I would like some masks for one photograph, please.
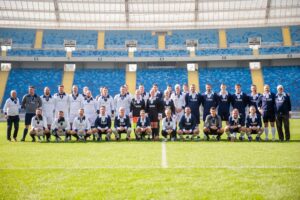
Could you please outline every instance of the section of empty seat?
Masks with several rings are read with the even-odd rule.
[[[139,31],[141,30],[134,31],[136,30],[130,31],[121,30],[119,31],[106,31],[105,34],[105,48],[125,48],[125,41],[128,40],[136,40],[137,42],[137,46],[143,48],[156,48],[157,46],[157,37],[156,35],[152,35],[152,31]]]
[[[30,69],[24,68],[13,68],[10,72],[6,87],[4,98],[4,99],[9,98],[11,89],[12,90],[16,90],[18,98],[19,98],[21,102],[22,96],[28,93],[28,86],[32,85],[36,88],[36,92],[38,95],[42,95],[44,87],[48,86],[50,89],[52,94],[56,93],[57,91],[57,86],[61,84],[62,79],[63,71],[62,69],[57,69],[53,68],[49,69],[34,68]]]
[[[203,47],[212,46],[217,47],[219,42],[218,34],[218,30],[174,30],[171,35],[166,35],[166,47],[169,48],[185,48],[186,46],[185,47],[186,40],[197,40],[200,47],[203,46]]]
[[[206,91],[205,90],[205,84],[209,83],[210,84],[212,85],[213,91],[218,92],[220,91],[220,85],[224,82],[227,86],[227,88],[230,93],[235,93],[234,88],[235,84],[241,84],[243,92],[248,93],[250,92],[250,87],[252,83],[251,74],[249,67],[219,67],[215,68],[215,67],[204,68],[200,67],[199,70],[199,81],[201,93]]]
[[[91,91],[93,96],[96,97],[100,92],[99,93],[99,88],[104,86],[108,87],[110,96],[111,95],[115,95],[120,92],[119,91],[120,86],[125,84],[125,69],[76,69],[74,79],[74,84],[78,85],[81,94],[84,86],[88,86]]]
[[[189,52],[186,50],[146,50],[148,51],[144,50],[139,51],[139,50],[134,53],[135,57],[187,57],[189,56]]]
[[[187,77],[187,72],[186,68],[166,68],[160,67],[162,68],[148,69],[138,69],[137,72],[137,82],[136,80],[137,85],[142,84],[144,85],[147,92],[152,88],[152,84],[154,83],[158,84],[159,89],[160,91],[164,91],[169,84],[172,85],[174,91],[174,85],[178,83],[179,84],[181,85],[188,82]]]
[[[299,110],[300,108],[300,86],[299,88],[300,82],[300,66],[277,66],[275,67],[264,67],[262,68],[264,77],[264,83],[270,85],[271,89],[272,92],[277,93],[276,89],[279,84],[280,86],[280,84],[284,86],[286,92],[290,94],[291,98],[292,106],[292,110]]]
[[[43,41],[43,47],[46,48],[59,47],[63,47],[64,41],[65,40],[76,40],[76,44],[78,48],[91,48],[95,49],[97,42],[98,33],[97,31],[87,30],[44,30]]]
[[[34,45],[36,31],[32,29],[20,29],[0,28],[0,38],[7,39],[12,39],[13,47],[15,46],[18,47],[26,47],[28,48],[33,47],[33,43]]]
[[[128,52],[125,50],[107,50],[95,51],[97,50],[89,51],[84,51],[80,50],[82,51],[76,51],[72,52],[72,56],[75,57],[126,57],[128,56]]]
[[[37,57],[65,57],[66,55],[66,51],[62,50],[36,50],[32,49],[30,50],[20,49],[13,49],[9,51],[8,51],[7,55],[10,56],[20,56]]]
[[[291,25],[290,30],[291,37],[293,44],[298,45],[300,45],[300,26],[292,26]]]
[[[228,29],[226,30],[227,36],[227,41],[228,47],[235,46],[233,45],[240,44],[247,44],[248,42],[248,38],[255,37],[261,37],[261,40],[262,44],[279,44],[281,45],[283,41],[282,36],[282,32],[281,27],[269,27],[267,28],[242,28]]]
[[[290,47],[276,47],[264,48],[260,48],[259,50],[260,54],[272,55],[273,54],[293,54],[300,53],[300,46],[292,46]]]
[[[196,55],[199,56],[213,56],[211,55],[218,56],[237,55],[252,55],[252,49],[248,48],[229,48],[225,49],[206,49],[196,50]]]

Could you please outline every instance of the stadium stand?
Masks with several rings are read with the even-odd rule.
[[[144,50],[140,51],[136,51],[134,55],[136,56],[134,57],[188,57],[189,55],[189,51],[185,50],[151,50],[145,51],[147,50]]]
[[[271,89],[272,89],[272,92],[276,93],[276,87],[280,84],[284,86],[286,92],[290,94],[291,96],[292,106],[292,110],[299,110],[300,108],[300,87],[299,89],[300,81],[300,66],[289,66],[285,67],[283,66],[279,66],[277,67],[262,67],[263,71],[264,79],[265,84],[269,84]]]
[[[289,47],[277,47],[261,48],[259,50],[260,54],[270,55],[275,54],[291,54],[300,53],[300,46],[293,46]]]
[[[294,45],[300,45],[300,26],[291,26],[290,29],[291,36],[292,40],[294,43]]]
[[[137,86],[142,83],[145,87],[145,90],[148,92],[151,88],[153,83],[159,84],[158,85],[160,91],[164,91],[169,84],[173,86],[178,83],[182,85],[182,84],[187,83],[187,72],[186,68],[177,68],[173,67],[175,68],[167,68],[147,69],[138,69],[137,72]]]
[[[70,30],[44,30],[43,43],[43,47],[46,48],[52,48],[63,47],[64,42],[65,38],[67,40],[76,40],[76,44],[78,48],[87,48],[94,49],[96,48],[97,40],[97,31],[90,31]]]
[[[128,52],[124,50],[104,50],[98,51],[94,50],[92,51],[88,51],[78,50],[80,51],[76,51],[72,52],[72,56],[75,57],[95,57],[93,56],[100,57],[126,57],[128,56]]]
[[[28,93],[28,86],[32,85],[36,88],[36,92],[38,95],[42,95],[44,87],[47,86],[50,88],[52,94],[56,93],[57,91],[57,87],[60,83],[61,85],[63,71],[60,69],[50,68],[52,69],[46,68],[48,69],[36,68],[32,69],[18,68],[13,68],[10,72],[7,83],[5,92],[4,99],[6,99],[10,96],[10,92],[11,90],[15,90],[17,91],[17,95],[21,102],[23,96]],[[3,100],[2,105],[4,102]]]
[[[224,49],[208,49],[196,50],[196,55],[199,56],[203,56],[220,55],[252,55],[252,49],[248,48],[228,48]]]
[[[261,37],[261,40],[262,44],[271,45],[282,45],[283,40],[282,37],[282,32],[280,27],[270,27],[266,28],[248,28],[232,29],[228,29],[226,30],[227,34],[227,39],[228,47],[236,46],[240,46],[242,44],[247,44],[248,42],[248,38],[253,37]]]
[[[227,85],[227,89],[230,93],[234,92],[234,85],[238,83],[242,85],[242,90],[246,93],[250,92],[250,87],[252,83],[251,75],[250,71],[248,67],[219,67],[215,68],[199,68],[199,75],[200,91],[201,93],[205,91],[205,84],[208,83],[212,85],[212,88],[214,92],[219,92],[221,83],[225,83]]]
[[[198,40],[198,43],[199,47],[217,47],[219,42],[218,34],[218,30],[175,30],[177,31],[172,31],[172,35],[166,35],[166,46],[168,49],[177,48],[185,48],[186,46],[185,47],[186,40]]]
[[[105,34],[105,47],[108,48],[124,48],[125,46],[125,41],[128,40],[136,40],[138,48],[153,48],[153,49],[157,47],[157,36],[153,35],[151,31],[106,31]]]
[[[12,47],[24,47],[29,48],[33,47],[34,42],[35,38],[35,30],[33,29],[16,29],[0,28],[0,38],[2,38],[6,39],[11,38],[13,43]]]
[[[118,92],[119,94],[119,89],[121,85],[125,84],[125,70],[123,69],[77,69],[75,72],[74,80],[74,84],[78,85],[81,94],[84,86],[88,86],[92,93],[95,98],[99,93],[99,88],[105,86],[107,86],[109,90],[109,94],[115,96]]]
[[[7,55],[10,56],[19,56],[40,57],[65,57],[66,55],[66,51],[62,50],[38,50],[30,49],[32,50],[20,49],[13,49],[9,51],[8,51]]]

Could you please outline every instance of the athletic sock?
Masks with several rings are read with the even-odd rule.
[[[266,126],[264,129],[265,131],[265,136],[267,140],[268,138],[268,136],[269,130]]]
[[[272,127],[271,129],[272,135],[272,139],[275,139],[275,135],[276,131],[275,132],[275,127]]]

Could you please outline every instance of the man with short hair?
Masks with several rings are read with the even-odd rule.
[[[131,125],[129,116],[125,114],[125,108],[120,106],[118,114],[115,118],[114,123],[114,127],[113,131],[115,135],[117,141],[121,139],[121,134],[124,133],[126,134],[126,139],[127,141],[130,140],[131,129]]]
[[[230,109],[231,99],[231,95],[226,89],[227,87],[223,82],[220,87],[221,90],[220,91],[218,95],[218,114],[221,118],[221,120],[226,122],[226,124],[228,124],[228,120],[230,115]]]
[[[237,110],[236,108],[232,110],[232,114],[229,118],[229,124],[226,126],[225,131],[228,136],[228,140],[231,140],[232,142],[236,141],[237,135],[237,133],[240,133],[240,137],[239,138],[241,141],[244,140],[244,135],[246,131],[245,127],[245,120],[243,120],[239,113],[238,108]]]
[[[164,137],[164,141],[167,141],[168,136],[169,136],[171,141],[175,141],[176,139],[176,120],[172,118],[172,113],[170,109],[168,107],[165,111],[165,118],[163,118],[162,123],[162,136]]]
[[[28,90],[28,94],[24,95],[22,101],[21,108],[25,109],[25,127],[23,132],[23,136],[21,140],[22,142],[25,141],[27,133],[28,133],[28,129],[31,123],[31,119],[36,115],[36,109],[42,107],[42,102],[41,98],[37,95],[35,93],[35,89],[33,86],[29,86]]]
[[[190,107],[193,116],[194,116],[196,123],[197,127],[200,122],[200,106],[202,103],[202,98],[200,94],[196,92],[196,88],[195,84],[192,84],[190,87],[190,92],[188,94],[187,93],[185,98],[186,106]]]
[[[126,94],[126,88],[125,86],[121,86],[120,89],[120,94],[117,94],[114,98],[114,103],[116,111],[116,115],[120,114],[118,113],[121,107],[123,107],[125,110],[125,115],[129,115],[130,111],[131,98],[130,95]]]
[[[14,125],[14,128],[13,139],[16,143],[17,139],[17,136],[19,128],[19,122],[20,120],[19,115],[20,103],[18,97],[17,99],[17,94],[15,90],[12,90],[10,93],[10,98],[7,99],[4,105],[3,111],[5,116],[5,118],[7,121],[7,140],[12,142],[11,137],[12,126]]]
[[[235,93],[233,94],[232,95],[231,101],[233,109],[238,109],[241,120],[245,122],[246,108],[248,104],[249,100],[247,95],[246,94],[242,92],[240,84],[236,84],[235,87]]]
[[[203,121],[207,120],[206,119],[206,116],[209,115],[210,111],[210,108],[214,107],[215,109],[218,105],[218,98],[217,94],[212,91],[212,88],[210,84],[206,84],[205,89],[206,87],[206,89],[205,93],[202,94],[202,98],[203,114]]]
[[[56,138],[56,142],[59,142],[61,140],[60,136],[65,136],[65,142],[66,142],[72,137],[69,137],[70,133],[70,123],[68,119],[64,117],[64,113],[63,111],[59,111],[58,113],[58,117],[56,117],[52,124],[51,128],[52,132],[52,133],[55,137]]]
[[[92,133],[90,124],[89,120],[85,117],[84,113],[84,109],[82,108],[77,112],[79,112],[79,116],[74,119],[73,124],[73,128],[71,132],[71,134],[76,134],[78,136],[78,140],[81,140],[85,142],[87,137],[89,137]]]
[[[112,117],[115,111],[114,102],[113,98],[108,92],[108,88],[106,87],[102,87],[101,94],[101,95],[96,97],[97,102],[98,100],[98,105],[99,107],[104,106],[105,106],[106,114],[110,116],[111,117]]]
[[[36,114],[31,120],[31,126],[30,135],[32,138],[32,142],[35,142],[35,136],[39,136],[38,137],[39,142],[42,142],[41,137],[46,136],[47,142],[51,141],[50,140],[50,134],[49,130],[47,126],[47,122],[45,117],[43,117],[42,112],[43,111],[39,108],[37,109],[36,110]]]
[[[54,116],[55,104],[54,99],[51,94],[50,92],[50,88],[49,87],[45,87],[44,90],[44,95],[40,96],[40,97],[42,101],[42,109],[43,115],[46,119],[48,128],[50,131]]]
[[[284,141],[284,136],[282,128],[282,124],[284,125],[285,135],[286,142],[290,140],[290,130],[289,119],[291,115],[291,102],[289,94],[285,93],[282,85],[278,85],[277,88],[277,93],[275,97],[275,106],[276,122],[277,130],[279,137],[280,141]]]
[[[185,94],[182,92],[181,91],[180,85],[178,84],[176,84],[175,87],[175,92],[171,95],[171,99],[173,100],[175,108],[176,121],[179,122],[181,118],[184,113],[184,108],[186,103],[185,102]]]
[[[251,92],[248,96],[249,101],[248,103],[249,109],[252,106],[254,106],[256,110],[257,114],[257,115],[261,115],[258,108],[258,104],[261,97],[261,94],[257,92],[257,86],[253,84],[251,86]]]
[[[215,107],[211,107],[210,110],[210,115],[207,115],[207,116],[204,123],[204,134],[206,137],[206,138],[208,142],[210,138],[209,135],[217,135],[217,138],[216,136],[217,141],[220,141],[221,137],[221,136],[224,132],[224,130],[222,128],[222,121],[220,116],[216,114],[216,109]]]
[[[148,138],[149,141],[152,133],[151,124],[149,117],[146,116],[145,111],[146,110],[141,110],[140,113],[140,115],[137,121],[137,124],[135,132],[136,136],[136,138],[138,141],[142,139],[143,139],[147,134]]]
[[[81,108],[83,108],[83,104],[84,98],[82,94],[79,94],[78,90],[78,86],[77,85],[73,85],[72,88],[72,92],[73,93],[69,94],[70,111],[69,109],[69,117],[68,122],[69,120],[71,127],[70,127],[72,130],[72,125],[74,120],[78,115],[78,110]]]
[[[106,112],[106,108],[105,106],[101,106],[100,108],[100,112],[95,121],[93,132],[96,136],[97,137],[97,141],[101,141],[102,139],[102,134],[105,134],[105,140],[108,141],[111,139],[111,132],[112,134],[111,125],[111,118]]]
[[[269,85],[265,85],[264,88],[264,92],[260,98],[259,100],[258,107],[263,118],[265,135],[265,140],[268,141],[268,134],[269,132],[268,125],[270,121],[272,136],[272,141],[275,141],[275,136],[276,132],[275,127],[275,94],[271,92],[270,91],[270,87]]]
[[[248,140],[251,141],[252,141],[252,134],[257,134],[256,139],[256,141],[260,141],[261,140],[260,137],[263,132],[262,124],[261,119],[261,115],[259,115],[257,114],[255,106],[251,105],[249,109],[249,114],[246,119],[246,131],[248,136]]]
[[[66,118],[69,118],[69,97],[64,91],[64,85],[59,85],[58,88],[58,93],[55,93],[53,97],[54,98],[55,108],[55,113],[58,113],[59,111],[63,111]]]
[[[183,135],[187,135],[186,139],[189,139],[189,135],[191,135],[191,140],[193,140],[197,135],[197,139],[200,139],[199,135],[199,131],[197,127],[196,119],[195,118],[191,112],[191,108],[187,106],[186,108],[185,106],[185,113],[182,117],[179,123],[179,127],[178,134],[181,140],[182,138],[183,140]]]

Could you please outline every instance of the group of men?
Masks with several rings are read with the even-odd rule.
[[[120,93],[113,97],[109,95],[107,87],[101,87],[99,96],[93,97],[88,87],[83,87],[83,94],[79,93],[78,87],[74,84],[71,94],[66,94],[63,85],[59,85],[58,92],[52,95],[49,88],[45,87],[43,96],[36,95],[34,86],[29,87],[28,92],[20,103],[15,90],[11,91],[11,97],[6,100],[3,110],[7,121],[7,140],[16,142],[19,124],[19,114],[20,108],[25,109],[25,126],[21,141],[25,141],[27,133],[32,137],[32,141],[36,141],[36,136],[40,142],[44,139],[49,142],[52,134],[58,143],[64,135],[66,141],[72,140],[72,136],[79,140],[85,141],[90,138],[101,142],[103,134],[107,141],[111,140],[112,133],[116,140],[120,140],[122,134],[126,134],[126,140],[130,140],[132,130],[137,140],[159,140],[160,131],[165,141],[169,139],[173,141],[179,139],[200,139],[199,131],[200,117],[200,107],[203,107],[203,119],[204,124],[203,131],[205,140],[209,140],[211,135],[215,135],[217,140],[221,140],[221,135],[225,132],[229,140],[234,141],[238,139],[244,140],[246,135],[249,141],[252,141],[252,135],[256,134],[256,141],[261,141],[261,136],[265,131],[265,139],[269,140],[269,123],[271,127],[272,140],[275,141],[275,121],[280,142],[284,140],[282,125],[285,129],[285,140],[290,140],[289,122],[291,107],[290,95],[285,93],[282,85],[278,85],[276,94],[271,92],[269,85],[265,85],[263,94],[258,93],[255,85],[251,85],[251,93],[247,95],[241,89],[241,85],[236,84],[234,93],[228,93],[225,84],[221,84],[219,93],[213,92],[210,84],[205,84],[206,91],[201,94],[197,92],[194,83],[189,88],[185,83],[182,90],[180,84],[175,84],[174,91],[170,84],[164,92],[159,91],[157,84],[154,84],[148,94],[143,85],[139,85],[134,95],[129,94],[127,85],[120,86]],[[226,121],[226,127],[222,129],[222,121]],[[14,125],[13,139],[11,137],[12,125]]]

